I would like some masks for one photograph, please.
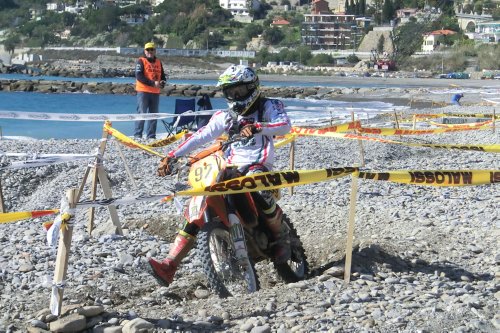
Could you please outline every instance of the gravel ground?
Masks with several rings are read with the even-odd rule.
[[[193,256],[186,257],[170,288],[160,287],[143,269],[144,259],[151,256],[164,258],[181,220],[173,204],[154,202],[119,207],[118,211],[126,236],[112,236],[110,219],[105,209],[97,209],[97,228],[90,237],[85,229],[87,215],[78,211],[64,295],[65,317],[58,319],[48,313],[50,284],[55,262],[55,249],[48,247],[41,224],[47,217],[0,225],[0,332],[86,331],[91,332],[199,332],[218,331],[241,332],[497,332],[500,328],[499,300],[500,254],[498,241],[500,224],[499,191],[496,185],[461,187],[428,187],[359,179],[351,282],[346,284],[342,281],[351,186],[351,177],[296,187],[292,195],[285,189],[280,204],[295,226],[304,244],[312,273],[305,281],[285,285],[276,275],[270,263],[257,264],[262,289],[253,295],[221,299],[209,292]],[[78,187],[87,163],[75,162],[52,166],[1,172],[1,179],[6,208],[10,212],[57,208],[65,189]],[[495,153],[410,147],[364,141],[366,170],[375,171],[397,170],[500,169],[500,161]],[[108,144],[105,163],[114,195],[118,197],[133,193],[154,194],[165,193],[170,180],[154,176],[158,158],[130,149],[122,148],[138,189],[134,188],[128,178],[116,142]],[[295,168],[300,169],[352,166],[359,162],[358,142],[349,140],[300,137],[297,142]],[[99,144],[99,140],[51,140],[29,141],[1,140],[0,145],[3,152],[62,153],[93,153]],[[446,144],[500,144],[500,133],[492,129],[391,139],[401,141]],[[492,113],[492,106],[476,106],[421,109],[418,113],[460,112],[471,113]],[[279,149],[276,169],[289,169],[288,149]],[[83,198],[90,198],[90,184],[86,185]],[[470,97],[470,103],[481,101],[480,95]]]

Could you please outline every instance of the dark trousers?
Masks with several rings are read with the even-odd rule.
[[[146,113],[159,113],[159,94],[142,92],[137,92],[137,113],[141,114]],[[156,134],[157,120],[148,120],[146,126],[146,134],[147,138],[156,138]],[[145,120],[139,120],[135,122],[135,126],[134,137],[142,137],[142,132],[143,134]]]

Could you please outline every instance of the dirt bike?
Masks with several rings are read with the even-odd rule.
[[[225,297],[251,293],[259,290],[260,285],[254,264],[264,260],[271,260],[279,276],[286,282],[296,282],[305,278],[308,273],[308,264],[303,245],[290,219],[283,213],[283,223],[289,230],[292,257],[285,263],[278,263],[274,261],[272,251],[274,243],[272,236],[263,219],[263,214],[250,193],[241,194],[205,196],[192,196],[185,214],[188,219],[199,226],[200,230],[197,237],[196,253],[202,264],[202,269],[208,280],[209,288],[220,297]],[[188,183],[194,188],[203,188],[228,179],[228,174],[237,169],[225,163],[224,153],[231,143],[249,138],[237,138],[219,143],[189,158],[186,166],[189,168]],[[234,208],[235,200],[238,204]]]

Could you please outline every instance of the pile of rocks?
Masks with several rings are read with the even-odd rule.
[[[173,284],[168,288],[160,287],[143,269],[147,257],[165,257],[182,218],[173,204],[154,202],[119,207],[118,212],[125,232],[124,236],[115,236],[106,209],[97,209],[97,228],[90,237],[86,231],[86,214],[77,213],[64,295],[64,317],[57,318],[48,313],[51,275],[54,270],[55,251],[47,246],[41,218],[0,225],[0,280],[2,288],[0,299],[0,332],[79,332],[171,332],[175,331],[282,332],[340,331],[347,332],[492,332],[500,329],[498,310],[500,273],[498,185],[454,187],[430,187],[360,179],[357,200],[353,264],[351,282],[345,285],[342,280],[351,183],[351,177],[295,187],[293,197],[284,189],[280,205],[293,222],[304,244],[311,268],[311,275],[304,281],[287,285],[278,279],[271,264],[264,262],[257,264],[262,289],[255,294],[220,299],[211,293],[193,255],[184,260]],[[364,142],[366,171],[409,170],[500,170],[499,160],[495,153],[410,147],[376,142]],[[24,211],[57,208],[65,188],[78,186],[86,167],[85,162],[1,172],[7,211]],[[114,195],[165,193],[176,180],[154,176],[158,158],[132,149],[124,150],[127,162],[138,188],[132,186],[115,145],[109,145],[105,160]],[[295,168],[306,170],[350,166],[360,162],[358,141],[301,137],[297,141]],[[6,152],[57,153],[91,153],[99,144],[99,140],[50,140],[26,141],[2,140],[2,150]],[[482,130],[397,139],[403,141],[448,144],[499,144],[500,131]],[[473,107],[418,110],[418,113],[454,112],[491,113],[491,107]],[[288,149],[278,149],[276,170],[289,169]],[[90,198],[90,186],[86,186],[82,198]]]

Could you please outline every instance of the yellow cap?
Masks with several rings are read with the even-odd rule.
[[[145,44],[144,49],[155,49],[156,47],[154,43],[153,42],[149,42]]]

